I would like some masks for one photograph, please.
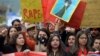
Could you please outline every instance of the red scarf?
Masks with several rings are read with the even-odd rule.
[[[82,49],[79,49],[78,54],[78,56],[81,56],[83,54],[85,56],[87,56],[87,52],[88,53],[86,49],[85,48],[83,52]]]

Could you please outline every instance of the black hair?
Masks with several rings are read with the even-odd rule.
[[[99,39],[97,40],[100,40],[100,35],[97,35],[94,39],[92,43],[92,47],[95,41],[95,40]]]
[[[48,31],[46,29],[42,28],[43,29],[39,29],[36,37],[36,38],[38,42],[39,37],[38,36],[40,31],[42,31],[46,33],[47,35],[47,41],[49,39],[50,35]]]
[[[58,48],[59,49],[56,54],[56,56],[64,56],[66,53],[66,49],[65,51],[66,48],[61,39],[60,35],[55,33],[55,34],[50,35],[50,36],[47,46],[47,56],[51,55],[51,56],[55,55],[53,54],[54,52],[53,53],[51,43],[52,41],[53,37],[57,36],[59,39],[60,44]]]
[[[81,31],[83,30],[80,31],[76,34],[75,43],[72,47],[70,51],[72,54],[76,54],[76,56],[79,49],[79,39],[82,34],[85,34],[87,37],[87,44],[85,46],[86,50],[89,51],[90,51],[89,40],[88,35],[86,31]]]
[[[96,30],[100,32],[100,28],[90,28],[91,32],[92,30]]]
[[[14,25],[15,22],[22,22],[18,19],[16,19],[12,21],[12,25]]]
[[[65,43],[67,47],[69,47],[68,40],[70,36],[74,36],[76,39],[76,35],[73,33],[69,32],[66,37],[66,39]]]
[[[7,43],[4,44],[11,44],[9,41],[11,37],[10,38],[10,34],[9,34],[11,29],[14,28],[16,29],[16,31],[18,30],[14,27],[9,27],[8,30],[6,41]]]

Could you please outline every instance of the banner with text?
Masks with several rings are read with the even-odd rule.
[[[21,0],[21,11],[23,19],[22,20],[26,22],[35,23],[40,22],[44,19],[43,18],[42,6],[41,3],[42,3],[41,0]]]

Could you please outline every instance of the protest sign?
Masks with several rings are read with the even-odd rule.
[[[21,9],[23,20],[23,21],[33,23],[41,22],[43,19],[42,5],[40,4],[42,4],[41,1],[42,0],[21,0]]]
[[[55,4],[52,9],[51,14],[67,22],[69,22],[74,12],[78,5],[80,1],[81,0],[57,0]]]

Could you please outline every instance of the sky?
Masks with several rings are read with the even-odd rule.
[[[6,25],[11,26],[11,22],[15,19],[21,19],[20,8],[20,0],[0,0],[0,6],[4,6],[7,7],[6,18],[6,22],[7,20]]]

